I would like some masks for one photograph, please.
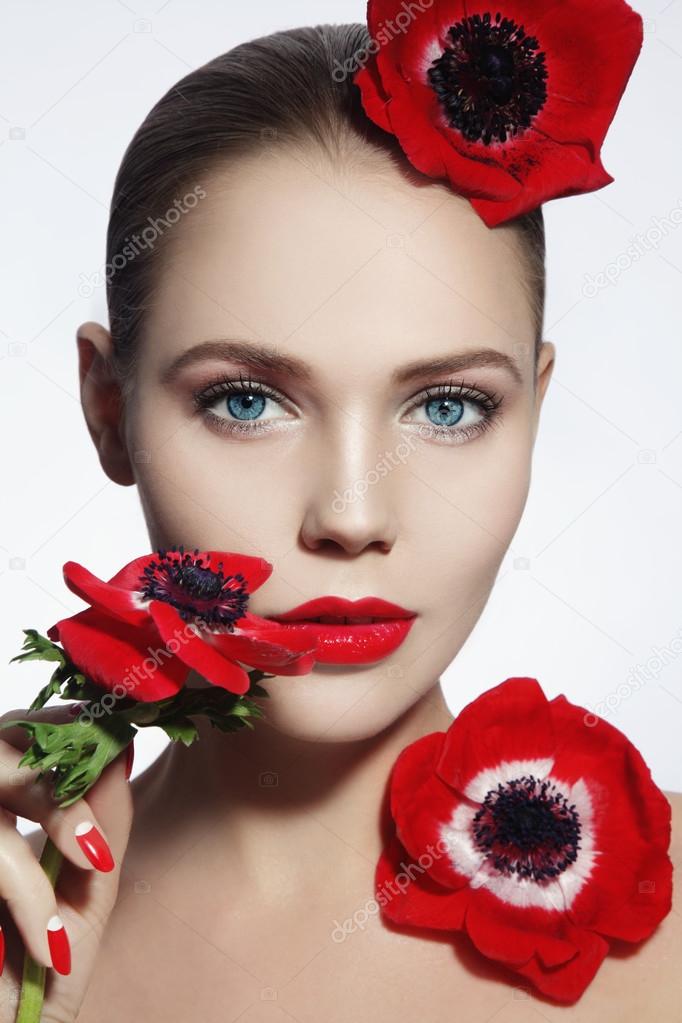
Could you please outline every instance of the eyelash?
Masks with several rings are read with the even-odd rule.
[[[496,425],[504,398],[496,393],[490,394],[475,386],[467,386],[463,381],[458,384],[448,383],[426,388],[415,397],[407,410],[409,412],[426,404],[433,399],[465,399],[477,406],[484,416],[481,422],[462,428],[442,426],[432,423],[418,425],[429,425],[429,437],[440,437],[449,442],[462,442],[461,438],[468,440]],[[235,394],[248,394],[269,398],[279,405],[287,404],[283,396],[263,383],[244,376],[240,373],[239,380],[222,377],[192,396],[193,408],[221,432],[229,434],[262,434],[273,428],[265,423],[242,421],[230,422],[223,417],[214,415],[209,409],[220,399]]]

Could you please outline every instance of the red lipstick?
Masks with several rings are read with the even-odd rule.
[[[378,597],[366,597],[353,602],[337,596],[324,596],[304,603],[283,614],[265,616],[311,638],[317,645],[318,651],[315,659],[320,663],[344,664],[374,662],[393,652],[405,639],[417,614]]]

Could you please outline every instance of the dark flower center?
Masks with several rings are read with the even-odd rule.
[[[224,625],[229,632],[233,631],[235,622],[246,613],[248,598],[244,577],[241,573],[234,575],[224,575],[222,560],[214,567],[209,567],[210,558],[196,557],[200,553],[196,548],[192,554],[184,552],[184,547],[157,550],[159,561],[151,560],[140,577],[142,598],[160,600],[173,605],[184,620],[202,619],[207,625]]]
[[[581,826],[574,804],[567,806],[567,799],[558,790],[555,784],[546,780],[539,781],[531,775],[512,780],[489,791],[473,820],[473,833],[477,848],[486,853],[487,858],[494,868],[506,876],[517,875],[537,882],[556,877],[577,859]]]
[[[430,83],[437,94],[451,127],[458,129],[466,140],[472,142],[481,141],[488,146],[493,140],[504,142],[529,126],[533,117],[541,110],[547,100],[545,53],[540,50],[537,38],[526,35],[523,26],[497,12],[493,21],[489,12],[467,17],[448,28],[445,51],[432,64],[427,73]]]

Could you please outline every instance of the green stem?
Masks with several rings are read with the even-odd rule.
[[[46,967],[39,963],[26,950],[24,960],[22,983],[18,1011],[15,1023],[40,1023],[43,1002]],[[48,835],[39,861],[54,889],[63,859],[63,854],[54,844]]]

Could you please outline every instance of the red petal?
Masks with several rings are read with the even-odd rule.
[[[232,634],[216,633],[211,637],[210,642],[223,656],[261,670],[284,676],[295,676],[308,673],[315,664],[315,649],[310,650],[309,643],[301,637],[295,641],[295,645],[300,646],[300,650],[293,649],[290,641],[286,646],[276,640],[281,639],[281,633],[273,630],[254,635],[242,634],[238,631]]]
[[[63,565],[63,573],[65,581],[70,590],[92,606],[100,608],[110,614],[133,625],[139,625],[149,621],[149,616],[146,610],[137,607],[134,602],[132,588],[124,587],[101,580],[77,562],[69,561]],[[147,559],[137,559],[139,563]]]
[[[602,0],[596,5],[593,0],[553,0],[542,5],[531,18],[528,14],[529,2],[513,0],[504,13],[513,17],[517,6],[528,33],[536,36],[547,56],[548,80],[548,101],[533,122],[533,127],[559,142],[580,143],[587,147],[590,159],[596,160],[642,47],[643,25],[640,15],[622,0]]]
[[[649,856],[643,859],[633,889],[628,898],[619,908],[611,909],[595,922],[594,929],[604,936],[634,942],[648,938],[672,909],[672,886],[673,864],[668,855],[654,850]]]
[[[108,581],[105,585],[120,590],[131,592],[139,592],[144,583],[144,570],[152,560],[158,560],[156,554],[150,553],[138,557],[130,561],[115,573]]]
[[[446,732],[441,755],[435,770],[445,782],[465,795],[467,787],[479,772],[492,768],[504,761],[551,759],[555,743],[552,722],[546,698],[537,680],[525,677],[511,678],[484,692],[461,711]],[[482,793],[472,797],[478,801]]]
[[[167,653],[159,659],[156,655],[159,647],[159,634],[150,622],[148,627],[130,626],[95,609],[89,608],[72,617],[62,620],[52,627],[50,638],[58,638],[67,654],[87,677],[107,691],[112,691],[117,684],[123,685],[127,691],[126,695],[133,699],[148,702],[174,696],[184,684],[188,674],[187,666],[175,657],[169,657]]]
[[[607,765],[606,757],[615,757],[622,771],[633,775],[627,779],[635,784],[631,801],[643,814],[640,824],[648,830],[657,826],[666,826],[670,810],[666,800],[660,801],[660,790],[653,783],[650,771],[639,752],[624,733],[606,720],[595,715],[583,706],[568,701],[562,693],[548,704],[556,738],[553,774],[573,782],[586,775],[599,775],[602,765]],[[659,797],[654,803],[650,802],[657,792]]]
[[[150,614],[156,624],[163,641],[167,643],[174,642],[177,646],[176,656],[185,664],[199,673],[206,681],[239,695],[244,693],[250,688],[250,680],[248,674],[236,664],[228,659],[194,631],[189,622],[185,622],[171,605],[162,601],[152,600],[149,606]]]
[[[384,91],[375,61],[370,61],[366,67],[359,69],[354,78],[355,84],[360,88],[363,108],[370,118],[384,130],[391,134],[392,130],[386,108],[390,98]]]
[[[638,750],[619,729],[577,705],[572,704],[562,695],[555,698],[549,706],[558,739],[552,776],[560,786],[563,780],[567,786],[580,778],[585,782],[594,809],[593,842],[597,855],[591,877],[570,904],[568,912],[573,921],[605,935],[633,940],[648,936],[670,909],[671,879],[667,852],[671,838],[671,808],[669,802],[652,780],[651,773]],[[641,881],[653,881],[654,893],[639,890]]]
[[[224,655],[261,670],[268,671],[272,668],[276,674],[291,676],[305,674],[314,668],[318,646],[305,636],[269,619],[263,618],[247,611],[237,622],[233,633],[219,632],[212,635],[211,641]]]
[[[566,963],[555,967],[544,966],[538,958],[534,957],[525,964],[516,967],[516,972],[527,978],[543,993],[562,1003],[573,1003],[579,998],[593,979],[609,950],[609,944],[598,935],[582,929],[567,926],[566,938],[578,948],[578,954]]]
[[[466,930],[477,948],[487,957],[510,964],[522,964],[537,952],[545,962],[555,964],[568,961],[578,953],[576,946],[563,938],[565,915],[562,910],[549,911],[535,906],[523,907],[513,906],[502,901],[482,886],[472,891],[466,917]]]
[[[384,917],[398,924],[454,931],[461,930],[469,896],[469,890],[465,888],[455,892],[441,886],[426,873],[423,866],[411,858],[395,833],[385,846],[378,861],[375,873],[375,895]]]
[[[441,829],[450,819],[459,802],[457,795],[435,772],[435,765],[440,755],[444,737],[444,732],[436,732],[421,737],[401,751],[393,766],[390,779],[390,800],[391,812],[400,840],[411,856],[417,859],[426,852],[434,858],[428,871],[434,879],[449,889],[460,888],[468,883],[468,878],[454,869],[450,857],[441,842]]]
[[[599,159],[594,163],[590,160],[586,149],[581,146],[555,143],[538,135],[532,128],[522,143],[517,142],[510,153],[507,165],[511,173],[518,175],[524,184],[515,197],[509,200],[490,201],[484,198],[471,197],[471,204],[489,227],[524,214],[542,203],[553,199],[596,191],[615,180],[605,169]]]

